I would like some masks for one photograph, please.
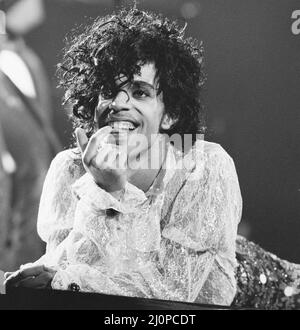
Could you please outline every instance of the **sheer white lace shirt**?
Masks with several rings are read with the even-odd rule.
[[[52,283],[52,289],[68,290],[72,283],[76,283],[82,291],[150,298],[214,304],[229,305],[233,300],[236,290],[234,271],[236,266],[235,245],[238,224],[241,218],[242,202],[238,180],[233,160],[220,145],[204,141],[198,141],[187,155],[181,158],[171,145],[167,153],[165,170],[162,170],[147,193],[127,182],[124,193],[118,200],[95,184],[91,176],[83,168],[80,155],[75,149],[69,149],[58,154],[52,162],[45,181],[40,206],[37,226],[39,235],[47,244],[46,254],[34,263],[54,267],[57,271]],[[115,213],[106,212],[113,208]]]

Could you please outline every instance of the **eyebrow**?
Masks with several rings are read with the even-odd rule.
[[[152,89],[154,91],[156,91],[156,88],[151,84],[144,81],[136,80],[135,79],[132,83],[132,85],[140,87],[146,87]]]
[[[137,87],[144,87],[149,88],[155,92],[158,90],[151,84],[147,82],[140,80],[133,80],[131,83],[132,86]],[[127,81],[125,81],[118,86],[118,87],[122,88],[123,87],[129,82]]]

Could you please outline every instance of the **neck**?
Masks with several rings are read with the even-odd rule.
[[[133,170],[129,170],[128,177],[129,182],[145,192],[147,192],[153,183],[157,176],[164,161],[165,161],[167,150],[167,145],[165,140],[161,138],[157,138],[149,149],[140,154],[140,158],[138,162],[138,168]]]

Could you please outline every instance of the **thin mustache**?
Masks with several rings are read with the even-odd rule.
[[[113,115],[108,117],[108,120],[106,120],[106,123],[116,121],[120,121],[124,120],[124,121],[128,120],[134,122],[132,123],[137,123],[136,119],[131,116],[126,115],[116,116]]]
[[[130,121],[134,123],[136,125],[138,124],[136,119],[131,116],[125,115],[127,116],[117,116],[113,115],[109,116],[109,113],[113,110],[111,109],[105,109],[104,111],[98,119],[98,123],[99,127],[105,126],[106,125],[110,122],[117,121],[122,121],[122,120],[126,121]]]
[[[109,104],[108,104],[100,115],[101,116],[97,117],[97,122],[99,126],[101,126],[106,124],[109,122],[114,121],[129,120],[136,124],[138,124],[138,122],[133,116],[129,115],[110,115],[110,113],[114,113],[114,109],[110,108],[111,103]],[[121,111],[119,112],[123,112],[125,111]],[[97,113],[97,108],[96,111]]]

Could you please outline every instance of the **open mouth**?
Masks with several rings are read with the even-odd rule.
[[[112,127],[112,132],[110,133],[128,133],[133,131],[139,126],[129,121],[112,121],[107,124],[111,127]]]

